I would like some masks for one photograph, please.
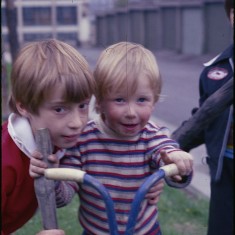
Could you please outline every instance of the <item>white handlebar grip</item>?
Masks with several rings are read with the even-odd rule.
[[[86,172],[80,170],[65,168],[50,168],[45,170],[45,176],[47,179],[62,180],[77,181],[75,182],[83,183],[83,179]]]
[[[165,171],[165,175],[167,176],[171,176],[179,174],[179,171],[176,165],[177,164],[168,164],[170,165],[166,165],[159,168],[162,169]]]

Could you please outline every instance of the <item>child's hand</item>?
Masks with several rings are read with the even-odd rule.
[[[48,167],[46,163],[42,161],[43,157],[40,152],[36,151],[32,154],[30,161],[29,172],[29,173],[31,177],[36,178],[42,176],[40,175],[44,175],[44,170]],[[56,167],[58,167],[59,163],[56,156],[54,155],[49,155],[48,160]]]
[[[173,163],[175,163],[178,168],[179,172],[179,175],[174,176],[173,178],[178,181],[179,181],[183,178],[181,176],[189,175],[192,172],[193,168],[193,157],[189,153],[182,151],[174,151],[167,154],[165,150],[161,151],[161,158],[165,165]]]
[[[65,235],[65,232],[63,230],[57,229],[53,229],[49,230],[43,230],[36,234],[37,235]]]
[[[146,194],[145,198],[148,199],[148,203],[151,205],[156,205],[160,198],[160,194],[162,193],[164,186],[164,181],[163,179],[158,182],[158,183],[151,187],[151,188],[147,194]]]

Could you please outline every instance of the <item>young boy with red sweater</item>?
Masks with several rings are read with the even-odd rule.
[[[75,143],[83,128],[86,124],[88,119],[88,105],[95,86],[94,80],[86,60],[74,48],[67,44],[57,40],[52,39],[39,42],[30,43],[21,49],[13,65],[11,77],[11,85],[12,91],[10,99],[10,106],[13,112],[10,115],[7,122],[3,123],[2,128],[2,223],[1,235],[6,235],[10,234],[23,226],[35,213],[38,206],[36,196],[34,190],[34,181],[29,174],[29,167],[31,154],[36,150],[36,145],[34,139],[36,129],[48,127],[54,148],[54,152],[59,158],[63,156],[64,148],[72,147]]]

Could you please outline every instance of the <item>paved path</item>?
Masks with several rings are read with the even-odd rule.
[[[171,52],[162,51],[156,53],[160,69],[163,79],[163,89],[162,91],[164,100],[157,104],[156,111],[153,115],[152,119],[158,123],[169,128],[172,133],[181,123],[183,121],[189,118],[191,109],[198,103],[198,83],[199,75],[203,67],[202,64],[210,59],[211,55],[201,56],[189,56],[176,54]],[[201,146],[191,151],[191,153],[194,157],[194,176],[191,185],[186,189],[200,197],[210,197],[210,179],[207,164],[206,166],[204,158],[206,155],[205,146]],[[102,48],[79,48],[79,50],[88,61],[92,69],[94,68],[98,57],[102,50]],[[171,107],[174,106],[175,110]]]

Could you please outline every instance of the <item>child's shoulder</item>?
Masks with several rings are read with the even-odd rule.
[[[92,129],[96,127],[97,123],[96,124],[96,120],[89,120],[86,125],[84,129],[88,129],[86,130],[91,129]]]
[[[2,124],[2,132],[3,130],[3,129],[7,129],[8,121],[8,120],[4,121]]]
[[[170,132],[168,128],[163,126],[160,126],[153,121],[150,120],[150,122],[149,120],[145,127],[145,131],[149,132],[150,133],[156,134],[157,133],[159,135],[163,135],[170,136]]]
[[[2,144],[4,144],[5,140],[6,139],[10,137],[8,130],[8,121],[5,121],[2,125]]]
[[[12,148],[12,146],[16,146],[16,145],[13,140],[9,132],[9,127],[8,129],[9,122],[7,121],[3,123],[2,126],[2,148],[4,149],[5,147],[8,148],[11,146]]]
[[[8,128],[8,121],[7,121],[2,124],[2,163],[4,166],[7,165],[16,165],[17,163],[17,161],[21,161],[19,156],[25,155],[23,153],[15,143],[9,133]]]
[[[97,129],[97,124],[96,120],[92,120],[88,121],[84,129],[83,130],[82,134],[80,135],[85,135],[96,131],[98,128]]]

